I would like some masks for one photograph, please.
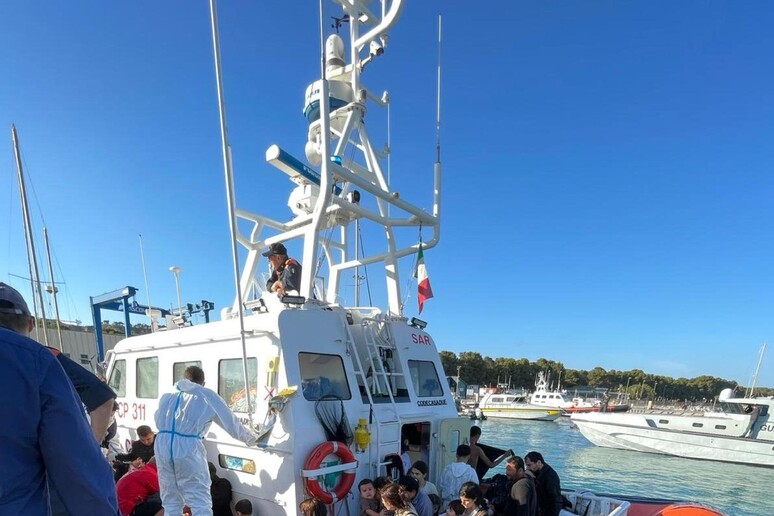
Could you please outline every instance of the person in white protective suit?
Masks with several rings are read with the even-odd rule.
[[[198,366],[190,366],[185,371],[185,378],[176,383],[176,392],[164,394],[159,401],[159,407],[155,414],[155,420],[158,430],[155,442],[155,450],[161,498],[166,515],[182,515],[184,504],[189,507],[194,516],[213,516],[210,488],[211,481],[203,438],[210,424],[215,422],[235,438],[250,446],[258,442],[254,432],[242,425],[217,393],[204,387],[204,372]]]

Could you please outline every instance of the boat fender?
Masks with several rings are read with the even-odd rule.
[[[340,500],[344,499],[349,493],[354,483],[355,477],[355,469],[358,463],[353,454],[345,443],[335,441],[325,441],[317,446],[308,457],[304,466],[304,470],[315,470],[320,469],[323,461],[328,455],[333,454],[337,455],[341,460],[343,464],[351,464],[351,468],[343,471],[339,480],[332,492],[325,491],[320,484],[317,476],[304,478],[306,488],[309,494],[322,501],[326,505],[335,503]]]

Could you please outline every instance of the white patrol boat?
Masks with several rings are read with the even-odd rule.
[[[588,440],[598,446],[670,455],[689,458],[763,466],[774,467],[774,425],[771,418],[771,412],[774,407],[774,398],[734,398],[732,389],[724,389],[720,395],[717,409],[702,413],[676,413],[672,411],[650,411],[643,413],[595,413],[573,414],[571,420]]]
[[[445,465],[455,460],[456,447],[467,440],[470,421],[458,417],[435,343],[420,320],[405,318],[401,302],[398,260],[438,244],[440,209],[440,149],[433,171],[432,210],[426,211],[393,193],[365,127],[364,117],[369,106],[383,107],[390,101],[387,93],[374,93],[360,81],[365,65],[382,60],[388,32],[400,15],[404,0],[333,0],[341,7],[347,43],[336,33],[326,38],[321,78],[307,87],[304,113],[310,125],[303,141],[306,164],[273,144],[266,152],[267,162],[289,175],[294,184],[288,203],[293,215],[287,222],[234,208],[230,156],[226,138],[214,0],[211,11],[221,116],[224,165],[230,209],[237,294],[233,306],[223,312],[220,321],[126,338],[107,355],[109,385],[118,393],[118,434],[123,444],[137,438],[136,427],[153,424],[160,395],[172,390],[188,365],[198,365],[205,371],[207,387],[217,391],[244,422],[256,428],[261,437],[258,447],[245,447],[214,424],[204,436],[209,459],[232,484],[234,500],[250,498],[258,515],[296,514],[300,501],[312,495],[333,506],[335,513],[358,514],[357,482],[393,472],[402,451],[429,464],[431,480],[436,481]],[[263,290],[257,272],[262,251],[275,242],[301,246],[302,283],[297,296],[279,297]],[[370,264],[382,264],[386,285],[386,307],[342,306],[339,293],[342,274]],[[382,253],[358,255],[355,223],[374,227],[385,238]],[[239,273],[236,241],[246,249],[247,257]],[[235,220],[253,224],[249,233],[240,232]],[[430,234],[420,245],[421,228]],[[325,275],[324,289],[315,281]]]

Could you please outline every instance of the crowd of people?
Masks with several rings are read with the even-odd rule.
[[[397,481],[387,476],[361,480],[357,487],[360,498],[360,516],[497,516],[558,516],[564,505],[559,477],[555,470],[545,462],[543,456],[537,451],[528,452],[523,459],[510,451],[493,460],[488,457],[478,445],[481,429],[474,425],[470,431],[470,444],[460,444],[456,450],[456,461],[447,465],[441,473],[438,486],[427,480],[429,466],[423,461],[416,461],[409,469],[406,476],[401,475]],[[485,498],[479,477],[474,466],[479,460],[492,467],[505,460],[507,481],[502,492],[487,493]]]
[[[228,480],[217,475],[216,465],[207,462],[202,436],[213,421],[247,446],[258,442],[255,432],[240,422],[217,393],[206,388],[203,369],[189,365],[174,392],[162,395],[155,416],[156,433],[147,424],[137,428],[137,438],[125,452],[116,441],[116,396],[106,383],[53,348],[44,347],[29,337],[35,321],[20,293],[0,281],[0,403],[16,418],[13,424],[5,425],[0,447],[5,466],[0,473],[0,516],[22,514],[59,516],[89,514],[100,516],[245,516],[254,514],[249,500],[239,500],[232,506],[232,489]],[[456,461],[447,465],[440,474],[438,487],[428,480],[429,467],[425,461],[409,462],[407,452],[400,457],[400,476],[361,480],[358,486],[361,516],[434,516],[438,515],[491,516],[498,513],[510,516],[557,516],[563,507],[559,477],[538,452],[528,452],[523,459],[512,454],[506,462],[507,495],[496,504],[484,497],[475,467],[480,462],[491,468],[506,456],[492,461],[477,444],[482,431],[474,425],[470,434],[470,445],[462,444],[456,449]],[[328,514],[325,504],[311,497],[300,504],[299,512],[312,516]],[[286,256],[279,247],[271,250],[280,258]],[[67,436],[67,446],[62,446],[62,435]],[[296,265],[284,262],[288,270]]]

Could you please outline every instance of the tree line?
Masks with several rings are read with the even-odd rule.
[[[574,388],[589,386],[609,389],[611,392],[628,394],[631,399],[651,400],[655,399],[678,400],[688,402],[708,402],[716,398],[724,388],[736,388],[736,395],[744,395],[747,388],[731,380],[705,375],[692,378],[674,378],[667,376],[647,373],[639,369],[625,371],[609,370],[599,367],[588,370],[569,369],[564,367],[563,363],[542,358],[532,362],[524,358],[519,359],[502,357],[493,359],[476,352],[460,352],[459,355],[449,351],[441,351],[440,356],[442,364],[447,375],[460,378],[469,385],[488,386],[493,387],[500,383],[507,383],[515,388],[534,389],[536,376],[540,372],[548,373],[555,387],[561,380],[561,388],[570,391]],[[774,396],[774,389],[755,387],[755,396]]]

